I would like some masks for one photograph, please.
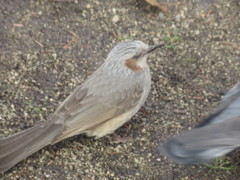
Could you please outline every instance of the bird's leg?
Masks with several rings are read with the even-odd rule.
[[[132,139],[132,137],[131,136],[127,137],[122,137],[118,135],[114,132],[113,134],[114,138],[115,139],[110,142],[115,144],[118,143],[124,143]]]

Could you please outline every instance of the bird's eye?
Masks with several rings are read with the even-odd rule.
[[[139,53],[141,54],[137,54],[132,57],[135,59],[137,59],[143,54]]]

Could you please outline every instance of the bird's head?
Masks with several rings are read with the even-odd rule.
[[[146,61],[149,54],[151,52],[158,48],[163,46],[164,45],[163,43],[156,45],[150,46],[146,44],[141,41],[137,40],[127,40],[117,44],[110,52],[107,58],[107,61],[113,61],[117,63],[121,63],[125,65],[128,68],[135,72],[143,70],[146,66],[147,68],[147,63]]]

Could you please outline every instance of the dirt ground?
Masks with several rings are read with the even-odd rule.
[[[184,166],[175,164],[161,154],[158,149],[159,145],[167,139],[199,123],[203,117],[217,106],[222,95],[240,79],[240,4],[238,0],[201,0],[183,1],[177,4],[171,1],[165,13],[141,0],[90,0],[86,1],[76,0],[17,0],[5,1],[1,0],[0,6],[0,136],[7,136],[32,126],[46,119],[68,95],[90,75],[103,62],[111,48],[117,43],[125,39],[139,39],[149,44],[153,44],[163,41],[168,45],[150,55],[148,62],[152,73],[152,89],[147,101],[140,111],[132,119],[128,124],[115,132],[122,137],[130,137],[129,141],[122,143],[115,143],[112,135],[97,140],[82,135],[70,138],[53,146],[48,146],[19,163],[0,177],[2,179],[102,179],[159,179],[163,180],[176,179],[239,179],[239,160],[240,154],[237,150],[222,158],[226,165],[221,164],[215,168],[210,168],[203,165]],[[235,164],[237,168],[226,168]]]

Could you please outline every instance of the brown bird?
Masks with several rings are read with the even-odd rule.
[[[186,164],[201,163],[209,161],[217,157],[222,156],[232,151],[240,146],[240,81],[223,97],[220,107],[213,113],[209,115],[207,119],[201,124],[198,127],[186,132],[181,135],[171,139],[163,145],[162,149],[165,154],[177,163]]]
[[[50,117],[47,121],[13,135],[0,139],[0,172],[4,172],[25,158],[47,145],[56,143],[74,135],[85,133],[89,136],[95,136],[97,139],[113,132],[127,121],[138,111],[145,101],[150,91],[151,79],[149,68],[147,64],[147,60],[148,54],[157,48],[163,46],[163,44],[153,46],[149,46],[142,42],[136,40],[132,41],[128,40],[120,43],[115,46],[108,55],[106,60],[81,86],[77,87],[73,93],[64,101]]]

